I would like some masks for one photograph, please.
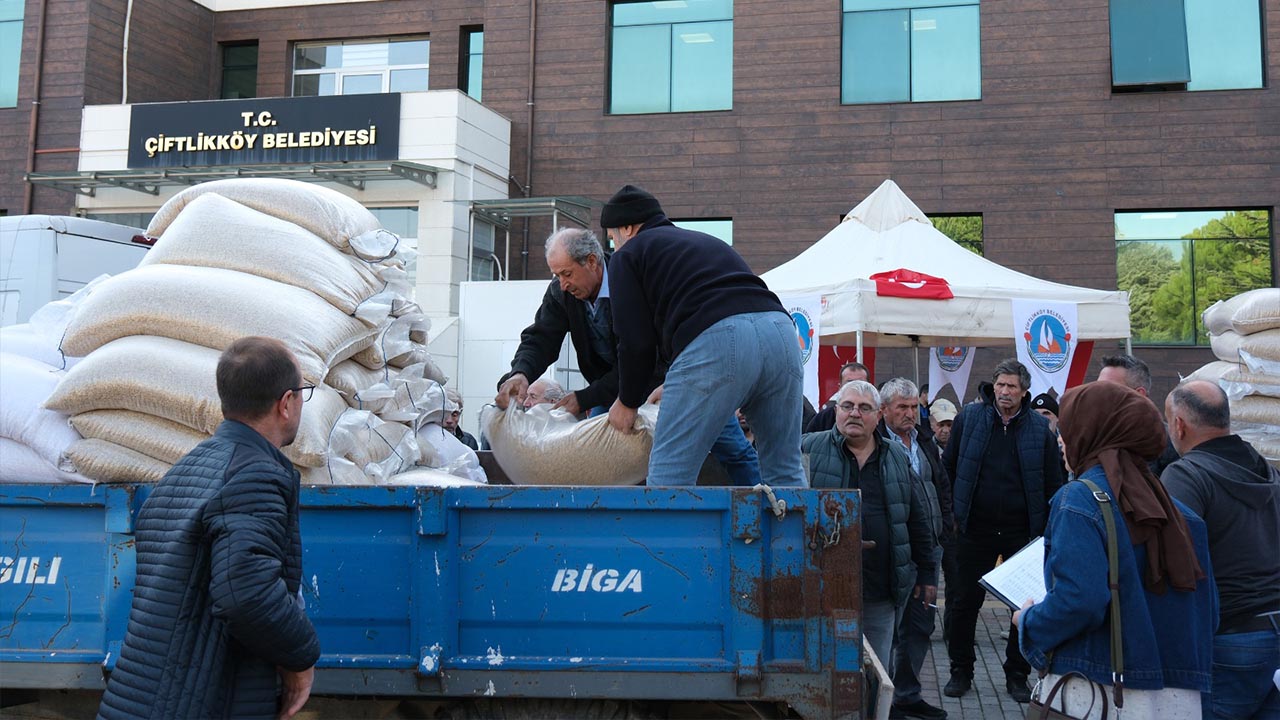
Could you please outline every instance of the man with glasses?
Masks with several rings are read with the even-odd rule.
[[[862,490],[863,583],[863,632],[877,656],[888,668],[895,630],[910,599],[922,600],[936,597],[936,569],[934,531],[930,526],[929,513],[903,447],[876,437],[881,414],[881,398],[873,384],[858,380],[847,383],[840,390],[835,410],[835,426],[830,430],[803,435],[802,451],[808,454],[811,488]]]
[[[154,489],[140,511],[136,525],[137,577],[126,635],[99,709],[101,719],[148,717],[293,717],[308,699],[320,649],[316,633],[305,612],[300,592],[302,556],[299,523],[299,473],[279,449],[295,440],[305,403],[314,387],[303,383],[297,360],[280,341],[263,337],[247,337],[234,342],[220,357],[215,374],[224,420],[214,435],[177,462]]]

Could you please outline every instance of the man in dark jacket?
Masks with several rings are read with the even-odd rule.
[[[1276,554],[1280,533],[1280,470],[1270,466],[1249,444],[1230,431],[1230,410],[1226,394],[1215,383],[1185,380],[1166,397],[1165,412],[1169,435],[1182,457],[1165,468],[1161,478],[1170,495],[1186,504],[1207,523],[1209,549],[1219,600],[1219,620],[1213,647],[1212,695],[1208,697],[1215,718],[1280,717],[1280,692],[1271,679],[1280,662],[1280,554]]]
[[[139,513],[136,529],[137,578],[125,639],[99,708],[100,719],[149,718],[289,718],[301,709],[308,698],[320,649],[314,628],[304,611],[300,591],[299,474],[279,449],[295,440],[304,402],[315,386],[304,386],[296,360],[283,344],[271,338],[249,337],[237,341],[221,355],[215,374],[225,420],[215,434],[178,462],[156,486]]]
[[[845,384],[838,396],[836,425],[831,430],[803,435],[802,448],[809,457],[812,488],[858,488],[862,493],[863,581],[863,634],[885,666],[890,667],[894,632],[909,603],[935,604],[936,596],[936,545],[923,490],[902,447],[876,436],[882,402],[876,388],[863,380]]]
[[[1150,370],[1146,363],[1133,355],[1125,354],[1102,357],[1102,368],[1099,373],[1097,380],[1101,382],[1112,382],[1124,385],[1150,399],[1152,380]],[[1160,456],[1147,464],[1156,477],[1161,477],[1163,470],[1178,459],[1179,454],[1173,443],[1169,442]]]
[[[950,541],[952,518],[950,482],[945,473],[940,452],[932,437],[920,433],[917,426],[920,420],[920,392],[912,382],[904,378],[893,378],[885,383],[880,390],[882,405],[882,419],[877,429],[880,438],[903,449],[910,463],[913,479],[924,501],[935,546],[934,563],[941,562],[942,543]],[[919,676],[930,648],[937,610],[936,591],[929,596],[908,600],[898,626],[891,667],[895,696],[890,712],[890,718],[914,717],[926,720],[944,720],[948,713],[924,700]]]
[[[955,419],[944,455],[944,466],[953,483],[952,500],[957,532],[956,553],[958,577],[948,641],[951,675],[943,693],[951,697],[961,697],[971,688],[975,658],[974,645],[976,621],[986,594],[978,580],[995,566],[998,557],[1008,558],[1045,530],[1050,499],[1064,481],[1056,438],[1043,417],[1029,409],[1031,375],[1017,359],[1007,359],[995,367],[991,390],[984,390],[983,402],[966,405]],[[1007,692],[1018,702],[1029,702],[1030,691],[1026,683],[1030,667],[1019,650],[1017,631],[1011,624],[1004,666]],[[947,588],[947,604],[953,604],[952,588]]]
[[[609,263],[614,329],[618,339],[618,398],[608,412],[610,425],[620,432],[633,432],[637,408],[647,399],[649,380],[659,363],[667,366],[662,403],[651,451],[647,482],[652,485],[694,485],[704,458],[729,420],[740,407],[756,436],[761,481],[772,486],[804,484],[799,445],[803,375],[794,322],[773,293],[730,246],[710,235],[675,227],[663,212],[656,197],[630,184],[616,192],[601,212],[601,223],[618,248]]]
[[[571,228],[558,231],[546,241],[546,255],[548,266],[555,276],[549,285],[533,324],[524,330],[510,371],[500,379],[496,404],[505,410],[513,396],[522,404],[527,398],[531,380],[538,379],[558,357],[566,332],[570,335],[579,361],[579,368],[589,383],[588,387],[565,395],[554,403],[553,408],[563,408],[575,415],[603,412],[618,397],[617,338],[614,332],[607,258],[594,234],[585,230]],[[755,448],[748,442],[731,409],[711,448],[734,485],[751,487],[760,481],[759,461]],[[646,382],[646,396],[662,383],[663,368],[655,367]],[[658,391],[650,401],[656,403],[662,394]]]

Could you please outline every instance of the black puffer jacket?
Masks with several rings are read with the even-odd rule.
[[[136,530],[137,578],[125,641],[100,706],[99,718],[273,718],[277,715],[278,666],[297,672],[313,666],[320,654],[318,638],[300,603],[301,555],[297,474],[287,459],[255,430],[239,422],[225,421],[214,436],[189,453],[159,482],[139,513]]]

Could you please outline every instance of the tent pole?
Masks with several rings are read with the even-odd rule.
[[[863,331],[859,329],[856,333],[856,358],[857,362],[862,363],[863,361]]]
[[[1125,350],[1126,354],[1132,356],[1132,342],[1131,337],[1126,337],[1125,342]]]
[[[918,388],[920,382],[920,362],[918,350],[919,350],[919,339],[913,339],[914,380]]]

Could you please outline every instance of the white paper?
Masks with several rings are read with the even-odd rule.
[[[1030,599],[1037,603],[1041,602],[1047,593],[1044,577],[1044,537],[1038,537],[1018,552],[981,578],[983,586],[994,593],[998,598],[1015,609],[1020,608],[1026,600]]]

